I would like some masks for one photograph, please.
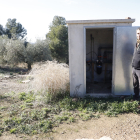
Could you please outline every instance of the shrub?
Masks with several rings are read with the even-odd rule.
[[[62,96],[68,92],[69,92],[69,70],[68,65],[67,65],[63,63],[58,63],[55,61],[49,61],[45,62],[40,65],[40,63],[35,65],[34,65],[32,70],[29,74],[33,76],[34,78],[34,79],[31,85],[31,88],[35,90],[37,95],[38,93],[41,97],[40,99],[42,100],[44,98],[50,100],[54,99],[59,96],[61,95]]]

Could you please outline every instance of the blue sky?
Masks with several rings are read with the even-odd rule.
[[[28,41],[32,41],[33,42],[38,38],[43,39],[45,38],[45,34],[49,31],[49,26],[51,23],[55,15],[61,16],[66,18],[66,20],[82,20],[103,19],[123,19],[127,17],[130,17],[136,19],[136,22],[132,25],[135,26],[140,26],[140,11],[139,13],[140,5],[140,0],[0,0],[0,24],[1,24],[5,27],[8,18],[16,18],[18,23],[19,21],[27,31],[27,35]]]

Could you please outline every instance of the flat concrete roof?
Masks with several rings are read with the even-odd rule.
[[[135,19],[101,19],[97,20],[67,20],[66,23],[69,24],[97,24],[101,23],[101,24],[105,23],[109,23],[107,24],[112,23],[131,23],[135,22]]]

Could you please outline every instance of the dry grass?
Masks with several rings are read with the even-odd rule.
[[[33,82],[32,80],[30,88],[34,90],[36,94],[38,94],[42,96],[48,96],[47,94],[51,95],[51,97],[55,97],[57,94],[62,93],[62,94],[69,91],[69,68],[67,64],[62,63],[58,63],[55,61],[48,61],[46,62],[38,63],[34,64],[30,73],[28,74],[31,75],[33,78]]]

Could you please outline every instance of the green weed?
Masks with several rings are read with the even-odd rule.
[[[23,110],[27,109],[26,108],[26,105],[24,104],[19,106],[21,107],[20,108]]]
[[[73,117],[69,117],[69,121],[70,123],[75,122],[75,118]]]
[[[19,93],[19,98],[20,100],[24,100],[26,103],[30,103],[35,100],[34,94],[31,92],[27,93],[23,92],[21,93]]]
[[[5,110],[9,107],[5,106],[2,106],[1,105],[0,110]]]
[[[45,132],[49,132],[52,128],[53,124],[52,121],[44,120],[45,121],[41,121],[39,124],[41,131],[47,133]]]
[[[30,114],[30,118],[35,121],[40,120],[44,118],[44,116],[43,112],[42,112],[38,110],[35,110],[35,109],[31,111]]]
[[[64,121],[68,120],[68,116],[61,116],[57,115],[59,116],[55,116],[55,121],[59,123],[62,123],[60,122]]]
[[[10,133],[16,133],[16,128],[12,128],[14,129],[10,129]]]
[[[19,99],[21,100],[25,100],[26,98],[26,93],[25,92],[21,92],[20,94],[19,92]]]
[[[48,114],[51,110],[47,108],[42,108],[43,116],[45,118],[49,117],[48,116]]]
[[[8,97],[4,95],[0,95],[0,99],[4,99]]]
[[[37,134],[38,133],[37,130],[33,130],[32,133],[33,134]]]

